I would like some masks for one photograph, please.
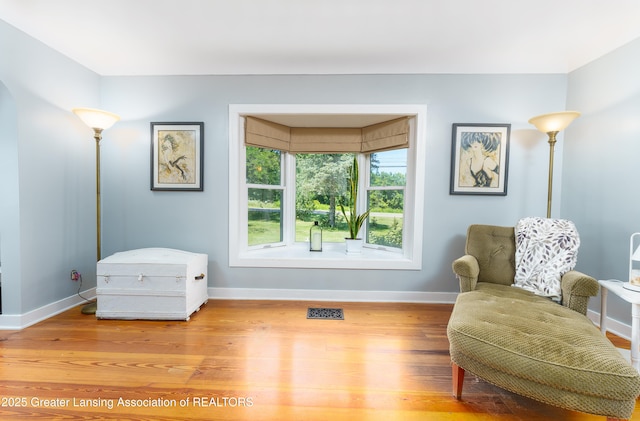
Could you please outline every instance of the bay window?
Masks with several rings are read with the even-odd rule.
[[[424,162],[424,106],[379,106],[387,111],[371,112],[372,106],[352,106],[361,111],[339,114],[339,109],[346,106],[291,106],[239,105],[230,107],[230,145],[229,261],[231,266],[399,269],[421,269],[423,200],[422,195],[424,171],[416,162]],[[339,206],[344,203],[347,193],[347,171],[355,155],[360,165],[360,194],[359,212],[369,209],[371,214],[359,234],[366,240],[362,256],[345,255],[344,242],[348,230]],[[317,220],[323,229],[323,253],[309,253],[309,229]],[[332,127],[331,119],[341,123],[342,127]]]

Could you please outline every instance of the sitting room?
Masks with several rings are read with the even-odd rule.
[[[640,315],[640,232],[634,170],[640,149],[640,5],[632,1],[527,0],[522,2],[413,0],[295,2],[286,0],[44,1],[1,0],[0,5],[0,227],[0,415],[5,419],[424,420],[547,420],[638,419]],[[542,225],[550,228],[533,257],[529,246]]]

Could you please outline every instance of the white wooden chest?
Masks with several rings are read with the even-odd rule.
[[[146,248],[116,253],[99,261],[97,265],[97,306],[96,317],[102,319],[147,319],[170,320],[189,320],[191,314],[208,301],[207,284],[208,255],[164,248]]]

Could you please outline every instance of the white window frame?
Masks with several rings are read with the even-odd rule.
[[[426,148],[426,105],[390,104],[230,104],[229,109],[229,266],[234,267],[320,268],[353,269],[422,270],[423,219],[424,215],[424,191]],[[405,188],[405,204],[403,226],[403,248],[401,252],[393,252],[390,248],[368,245],[359,256],[346,255],[344,243],[324,243],[322,253],[311,253],[307,243],[290,243],[291,218],[295,219],[286,205],[283,210],[283,234],[284,244],[248,248],[247,211],[246,158],[244,140],[244,117],[248,115],[256,116],[265,115],[283,114],[288,115],[360,115],[411,116],[411,131],[412,135],[407,161],[407,184]],[[292,169],[295,158],[288,154],[283,154],[286,162],[283,168],[284,200],[295,202],[295,184],[291,185]]]
[[[370,186],[370,166],[371,162],[370,157],[367,161],[367,166],[369,169],[367,176],[367,181],[365,187],[365,199],[365,209],[366,207],[366,195],[370,194],[371,192],[378,191],[401,190],[403,193],[404,202],[404,206],[406,206],[406,186]],[[399,248],[388,246],[375,244],[366,242],[363,246],[377,248],[380,250],[385,250],[391,252],[403,252],[403,248]],[[363,227],[364,232],[363,237],[368,238],[368,228],[367,224],[364,224]],[[403,238],[402,242],[403,246],[406,244],[405,239],[406,233],[403,225]],[[403,206],[403,223],[406,216],[406,213]]]
[[[285,172],[286,164],[285,166],[286,153],[281,152],[280,159],[280,183],[276,185],[256,184],[246,183],[246,175],[245,177],[244,182],[241,188],[245,191],[252,188],[256,189],[271,190],[277,190],[281,191],[281,203],[288,203],[288,192]],[[255,245],[252,246],[248,245],[248,223],[244,225],[243,238],[247,238],[247,246],[248,250],[254,250],[267,247],[280,246],[285,246],[287,242],[289,212],[285,205],[282,209],[281,217],[282,231],[282,241],[272,243]],[[243,156],[242,160],[246,163],[246,148],[243,148]],[[246,207],[246,214],[248,214],[248,200],[245,201]],[[246,165],[242,168],[244,168],[246,174]]]

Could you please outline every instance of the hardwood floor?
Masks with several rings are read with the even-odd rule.
[[[460,402],[451,397],[451,372],[446,328],[452,305],[435,304],[290,302],[286,301],[212,301],[187,322],[99,320],[73,309],[21,331],[0,331],[0,413],[3,420],[23,419],[216,420],[460,420],[600,420],[604,418],[554,408],[507,392],[468,375]],[[307,307],[342,307],[345,314],[345,320],[307,320]],[[627,341],[612,337],[618,345],[630,346]],[[633,416],[640,421],[640,408]]]

